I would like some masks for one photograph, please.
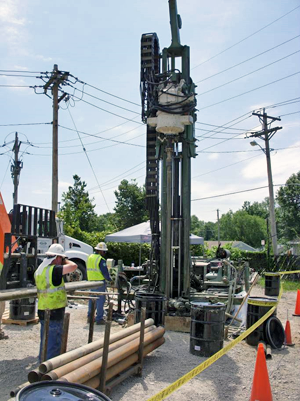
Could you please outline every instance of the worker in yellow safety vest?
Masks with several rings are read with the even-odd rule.
[[[47,256],[39,266],[35,273],[35,280],[37,289],[38,303],[38,314],[41,325],[41,330],[40,334],[41,338],[39,358],[41,363],[42,341],[44,330],[44,314],[46,309],[50,310],[50,317],[46,358],[47,359],[60,355],[62,338],[63,323],[65,308],[67,305],[67,295],[65,289],[63,275],[73,272],[78,267],[75,263],[66,259],[63,247],[59,244],[52,244],[46,254]]]
[[[98,292],[106,292],[106,281],[110,281],[112,280],[109,273],[107,268],[105,256],[108,249],[104,242],[100,242],[94,249],[96,253],[89,255],[87,262],[87,277],[89,281],[100,281],[99,287],[91,289],[91,291]],[[96,306],[96,324],[99,325],[105,324],[104,309],[105,295],[101,295],[97,297]],[[89,304],[87,320],[89,324],[90,321],[92,305],[92,302],[93,301],[89,300]]]

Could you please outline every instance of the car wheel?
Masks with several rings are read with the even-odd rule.
[[[71,273],[64,275],[64,279],[66,282],[70,282],[86,280],[87,279],[86,270],[85,266],[80,262],[76,262],[77,266],[77,269]]]

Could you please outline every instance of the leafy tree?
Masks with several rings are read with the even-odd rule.
[[[261,202],[253,202],[252,205],[249,201],[245,201],[242,207],[242,210],[246,211],[249,215],[255,215],[265,219],[269,216],[269,198],[267,197]]]
[[[124,229],[133,225],[138,224],[149,219],[147,211],[145,205],[145,187],[139,187],[135,179],[130,183],[124,179],[120,184],[117,191],[114,192],[117,199],[115,208],[114,208],[119,229]]]
[[[204,221],[200,221],[196,215],[192,215],[191,218],[191,233],[195,235],[202,236],[203,236],[205,224]]]
[[[287,239],[291,240],[297,238],[299,238],[300,234],[300,170],[299,172],[290,176],[285,185],[278,190],[276,199],[280,207],[279,216],[279,229],[282,235]]]
[[[237,241],[242,241],[254,247],[259,247],[262,239],[266,239],[267,235],[266,228],[266,223],[264,219],[258,216],[253,215],[249,215],[246,211],[240,210],[235,213],[234,214],[231,210],[220,218],[220,236],[222,240]]]
[[[63,205],[59,214],[59,216],[65,221],[66,232],[71,229],[78,229],[82,231],[94,231],[96,224],[96,218],[97,216],[94,210],[95,206],[92,202],[95,199],[90,199],[89,194],[85,189],[87,185],[79,176],[75,174],[73,177],[74,181],[74,185],[69,187],[68,192],[62,194]]]
[[[119,228],[117,224],[116,214],[114,213],[105,213],[107,214],[100,215],[96,217],[95,222],[95,227],[96,231],[107,231],[112,232]]]

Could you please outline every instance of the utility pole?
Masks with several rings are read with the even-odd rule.
[[[219,209],[217,209],[217,217],[218,231],[218,245],[220,245],[220,229],[219,214]]]
[[[59,102],[68,94],[63,93],[61,97],[58,97],[60,84],[62,84],[68,79],[69,73],[67,72],[60,72],[58,69],[58,65],[55,64],[50,78],[44,86],[44,93],[47,94],[47,90],[51,89],[53,100],[53,123],[52,121],[53,128],[52,151],[52,208],[57,214],[58,208],[58,118]]]
[[[18,157],[21,144],[21,143],[18,138],[18,134],[16,131],[15,136],[15,140],[13,149],[14,153],[14,161],[11,166],[11,175],[13,180],[14,186],[13,201],[13,205],[16,205],[18,202],[18,189],[20,173],[23,166],[23,164],[19,159]]]
[[[272,243],[273,251],[275,257],[278,254],[277,247],[277,235],[275,215],[275,206],[274,195],[272,174],[271,165],[270,150],[269,141],[274,135],[277,131],[282,129],[282,127],[268,128],[269,124],[276,120],[281,121],[280,118],[268,116],[265,112],[265,108],[263,108],[263,114],[257,113],[252,113],[252,115],[258,116],[262,124],[262,131],[251,135],[250,137],[257,137],[265,141],[265,148],[261,148],[266,155],[267,167],[268,182],[269,190],[269,206],[270,224]],[[251,144],[260,146],[255,141]],[[270,123],[268,123],[268,119],[271,119]]]

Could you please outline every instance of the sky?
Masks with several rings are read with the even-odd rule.
[[[35,0],[0,0],[1,59],[0,64],[0,93],[1,105],[0,138],[0,188],[7,210],[12,208],[13,183],[10,171],[15,131],[21,141],[20,156],[23,163],[19,186],[19,203],[51,209],[52,153],[52,99],[43,93],[43,89],[29,87],[45,85],[40,77],[53,70],[54,63],[62,71],[68,71],[72,76],[64,90],[71,95],[69,102],[60,102],[59,117],[59,199],[73,182],[73,175],[78,174],[85,182],[98,214],[113,212],[116,199],[114,193],[122,179],[135,180],[141,187],[145,182],[145,126],[141,124],[140,107],[140,38],[143,33],[156,32],[162,49],[171,45],[168,0],[141,1],[57,0],[46,2]],[[271,127],[282,127],[270,140],[274,193],[294,173],[300,171],[300,0],[216,0],[208,2],[203,0],[177,0],[178,12],[182,18],[181,44],[190,46],[192,80],[197,84],[197,116],[196,131],[198,156],[192,160],[192,214],[205,221],[216,221],[218,208],[220,215],[240,209],[245,201],[263,201],[268,194],[267,165],[265,155],[259,146],[251,147],[247,133],[262,129],[260,121],[252,112],[262,112],[263,107],[271,117],[281,117],[281,121],[275,121]],[[256,140],[264,148],[264,141]]]

